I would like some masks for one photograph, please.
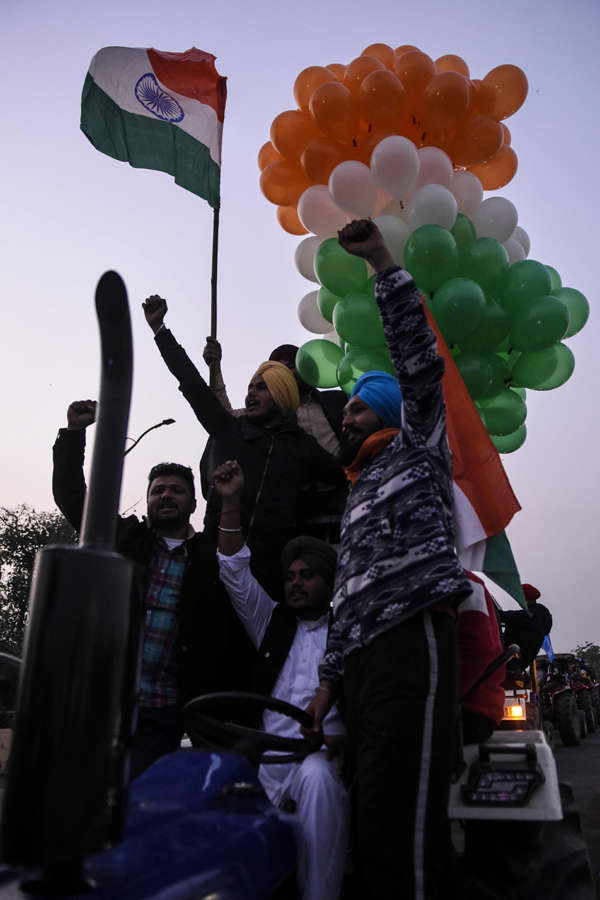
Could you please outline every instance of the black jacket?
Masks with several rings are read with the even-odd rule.
[[[196,533],[187,542],[187,556],[179,608],[180,622],[177,644],[178,691],[181,704],[202,693],[247,688],[247,678],[255,656],[254,651],[233,610],[225,590],[218,576],[218,566],[213,544],[203,533]],[[80,529],[86,487],[83,472],[85,432],[61,429],[53,448],[53,494],[57,506],[76,530]],[[146,574],[152,553],[155,533],[134,515],[118,519],[116,543],[116,551],[140,564],[141,589],[144,598],[147,590]]]
[[[300,429],[294,415],[273,428],[260,427],[244,416],[237,417],[224,409],[185,352],[166,327],[156,334],[156,343],[169,369],[179,382],[180,389],[211,438],[202,458],[200,467],[203,491],[207,499],[205,533],[216,541],[221,499],[211,484],[216,466],[229,459],[237,459],[244,472],[245,482],[241,502],[242,525],[247,542],[252,552],[253,570],[269,594],[275,598],[280,596],[279,575],[279,561],[281,552],[288,540],[302,533],[311,533],[307,522],[318,514],[318,506],[329,499],[328,491],[316,490],[317,483],[333,490],[345,484],[345,477],[338,461],[319,446],[315,440]]]

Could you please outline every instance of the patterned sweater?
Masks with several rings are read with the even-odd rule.
[[[396,626],[413,615],[445,601],[455,604],[471,591],[455,552],[452,510],[452,463],[446,435],[444,402],[441,381],[445,365],[437,353],[436,340],[426,320],[419,293],[409,274],[395,266],[377,274],[376,297],[386,337],[403,396],[403,419],[401,431],[363,469],[350,492],[342,521],[341,540],[332,606],[333,612],[327,648],[319,672],[320,678],[336,682],[342,675],[344,657],[371,642],[381,633]]]

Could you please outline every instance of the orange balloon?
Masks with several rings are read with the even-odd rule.
[[[468,66],[464,60],[459,56],[451,54],[447,54],[438,58],[435,62],[438,72],[457,72],[469,79],[470,75]]]
[[[307,143],[311,140],[319,136],[320,132],[311,116],[299,110],[287,110],[276,116],[272,123],[270,131],[271,141],[277,152],[287,159],[295,160],[299,158]]]
[[[484,84],[492,88],[495,94],[492,115],[499,120],[509,117],[521,107],[528,93],[528,82],[524,72],[517,66],[506,64],[492,69],[483,79]]]
[[[504,145],[496,154],[490,158],[482,165],[469,165],[467,168],[480,179],[483,187],[486,191],[496,190],[508,184],[514,176],[518,167],[518,159],[516,154],[512,147]]]
[[[477,114],[472,117],[468,117],[460,123],[460,130],[457,126],[456,134],[447,151],[455,164],[462,166],[480,165],[499,151],[503,142],[503,132],[500,123],[490,118]]]
[[[389,126],[399,121],[405,104],[406,92],[399,78],[392,72],[386,69],[372,71],[363,81],[361,87],[361,101],[362,117],[372,126],[376,128]]]
[[[501,124],[503,131],[503,141],[504,145],[509,146],[511,143],[511,133],[507,126],[502,121]]]
[[[493,88],[486,84],[482,80],[474,79],[471,82],[471,112],[476,113],[480,113],[487,116],[491,116],[494,107],[495,97]]]
[[[344,85],[358,97],[360,94],[360,90],[363,79],[373,71],[378,70],[385,70],[384,64],[376,57],[363,55],[352,61],[346,68],[346,72],[344,78]]]
[[[265,169],[271,162],[279,161],[283,158],[275,149],[270,141],[267,141],[260,149],[258,155],[258,166],[261,171]]]
[[[378,59],[389,69],[393,69],[395,61],[396,55],[393,49],[389,45],[382,43],[374,43],[365,48],[362,52],[360,56],[371,56]]]
[[[435,128],[445,128],[465,114],[469,106],[470,94],[470,86],[469,81],[465,76],[453,71],[446,71],[435,75],[431,78],[425,90],[425,103],[424,110],[427,121]]]
[[[432,77],[436,74],[436,70],[434,62],[428,55],[417,50],[410,50],[397,57],[394,67],[395,72],[400,79],[407,93],[414,94],[420,94]]]
[[[406,52],[412,51],[416,51],[420,52],[418,47],[411,45],[402,45],[394,49],[396,57],[401,55]]]
[[[287,232],[294,235],[299,235],[308,234],[307,230],[302,224],[298,216],[296,207],[292,206],[279,206],[277,209],[277,219],[282,228]]]
[[[310,182],[299,163],[286,160],[272,162],[265,168],[260,177],[260,187],[265,197],[271,202],[279,206],[294,206],[303,192],[310,186]]]
[[[327,82],[316,88],[311,98],[310,105],[311,114],[323,132],[328,136],[341,140],[352,140],[358,130],[359,120],[357,106],[349,89],[338,82]]]
[[[301,163],[310,181],[319,184],[327,184],[331,173],[338,164],[349,158],[346,147],[341,143],[331,138],[322,137],[309,142],[303,152],[301,158]]]
[[[336,63],[331,63],[326,67],[332,72],[336,79],[343,82],[344,77],[346,69],[346,67],[344,64]]]
[[[308,114],[309,110],[309,105],[312,94],[316,87],[325,82],[335,80],[335,74],[328,68],[320,66],[310,66],[302,71],[296,78],[293,89],[294,97],[299,108]]]

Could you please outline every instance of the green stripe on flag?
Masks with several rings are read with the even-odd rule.
[[[124,111],[97,85],[88,73],[84,85],[82,95],[81,128],[96,149],[119,160],[128,162],[132,167],[147,168],[166,172],[173,176],[177,184],[203,198],[214,208],[219,208],[220,186],[220,168],[211,157],[207,147],[174,124]]]
[[[482,569],[483,573],[518,602],[523,609],[527,610],[527,603],[521,585],[521,580],[509,541],[504,531],[503,531],[487,539],[484,559]]]

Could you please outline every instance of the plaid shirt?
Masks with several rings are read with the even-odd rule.
[[[171,551],[163,539],[156,537],[148,571],[149,580],[145,604],[145,627],[142,656],[139,704],[144,707],[162,707],[176,704],[177,697],[175,646],[179,624],[179,612],[178,608],[187,557],[187,547],[185,541]]]

